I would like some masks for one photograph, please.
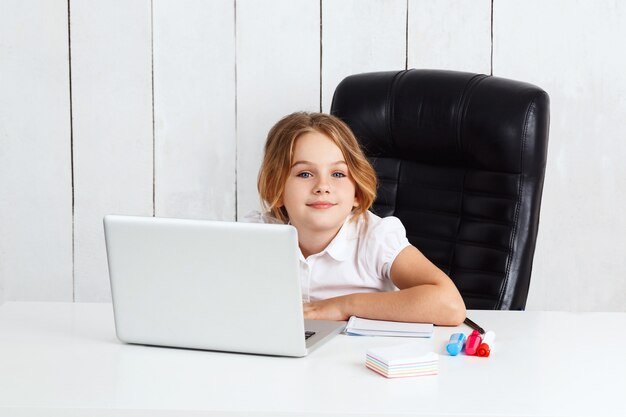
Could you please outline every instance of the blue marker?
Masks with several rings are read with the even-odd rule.
[[[446,347],[447,352],[452,356],[458,355],[463,349],[466,340],[466,336],[462,333],[455,333],[452,334]]]

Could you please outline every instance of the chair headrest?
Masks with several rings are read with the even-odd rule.
[[[512,173],[521,173],[545,168],[547,143],[536,138],[547,138],[549,119],[549,97],[543,90],[531,84],[480,74],[439,70],[410,70],[359,74],[347,77],[336,87],[331,112],[346,122],[352,129],[364,148],[367,156],[396,158],[429,164],[459,166],[474,169]],[[528,160],[522,156],[526,153],[534,156]]]

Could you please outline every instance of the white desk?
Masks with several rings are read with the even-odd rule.
[[[350,415],[385,416],[389,415],[484,416],[626,416],[626,313],[603,313],[509,312],[477,311],[467,314],[478,323],[497,334],[495,349],[490,358],[448,356],[443,346],[454,331],[469,332],[468,327],[436,328],[433,338],[421,340],[440,354],[440,374],[436,376],[389,380],[365,368],[365,352],[370,347],[403,343],[405,339],[338,336],[306,358],[295,359],[128,345],[119,342],[115,336],[111,304],[29,303],[5,303],[0,309],[0,416],[221,416]]]

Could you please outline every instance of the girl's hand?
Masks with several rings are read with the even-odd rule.
[[[323,320],[345,321],[349,319],[350,315],[346,312],[347,300],[347,296],[342,296],[320,301],[303,304],[304,319]]]

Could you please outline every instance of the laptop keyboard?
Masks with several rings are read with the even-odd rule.
[[[305,340],[309,339],[309,338],[315,334],[315,332],[309,331],[305,331]]]

